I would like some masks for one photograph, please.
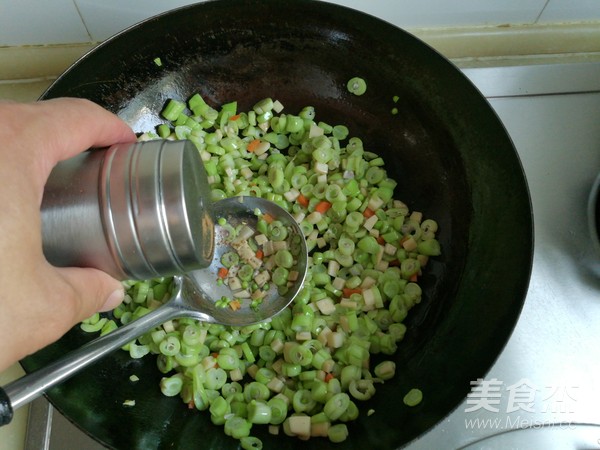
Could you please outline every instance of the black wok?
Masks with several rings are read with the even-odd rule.
[[[400,447],[425,432],[456,408],[470,390],[470,382],[485,376],[511,334],[526,295],[532,260],[532,217],[527,186],[520,162],[506,131],[485,99],[453,65],[413,36],[376,18],[345,8],[317,1],[281,0],[260,1],[226,0],[202,3],[154,17],[111,38],[80,59],[55,82],[41,98],[71,96],[89,98],[122,116],[138,132],[146,131],[162,121],[158,114],[169,97],[184,99],[198,91],[215,106],[236,99],[242,109],[267,96],[279,99],[291,114],[307,104],[316,107],[317,118],[332,124],[343,123],[366,142],[365,147],[384,155],[390,175],[398,181],[397,195],[411,207],[439,221],[443,255],[431,261],[423,276],[424,300],[409,315],[407,336],[394,357],[398,368],[396,378],[377,389],[379,394],[362,406],[376,412],[349,425],[351,438],[339,447],[350,449],[388,449]],[[125,352],[118,352],[46,394],[53,404],[79,427],[109,447],[121,449],[237,448],[238,442],[224,436],[221,428],[212,425],[207,414],[187,409],[178,398],[164,398],[157,387],[161,376],[152,357],[132,361]],[[21,362],[27,371],[34,370],[91,338],[75,328],[63,339]],[[290,449],[307,445],[299,440],[258,433],[267,448]],[[368,83],[367,93],[359,98],[347,92],[346,83],[353,76],[362,76]],[[414,409],[402,405],[402,395],[415,386],[424,392],[424,401]],[[325,439],[315,439],[310,444],[314,449],[334,447]],[[121,406],[126,399],[136,399],[133,409]],[[135,373],[141,380],[134,384],[127,378]],[[163,61],[161,67],[152,62],[157,56]],[[394,105],[400,110],[396,116],[389,112]]]

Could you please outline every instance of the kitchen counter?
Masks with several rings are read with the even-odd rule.
[[[597,255],[586,244],[585,209],[583,204],[596,172],[600,170],[600,129],[595,125],[600,114],[599,54],[594,46],[582,46],[586,51],[528,56],[501,50],[487,41],[485,45],[495,49],[493,55],[470,45],[472,56],[460,51],[469,35],[422,30],[414,33],[440,50],[462,68],[488,99],[507,127],[521,157],[530,183],[536,223],[536,248],[531,286],[521,318],[511,341],[490,373],[490,377],[509,383],[530,379],[532,384],[564,388],[576,386],[589,394],[589,398],[576,404],[578,413],[567,423],[594,424],[596,416],[591,406],[599,400],[592,374],[598,373],[596,362],[600,360],[594,339],[596,329],[591,325],[600,319],[593,300],[599,291]],[[29,48],[0,48],[0,98],[21,101],[34,101],[61,71],[93,45]],[[415,443],[415,448],[464,448],[477,442],[506,431],[513,431],[520,416],[503,423],[506,427],[494,428],[490,426],[467,427],[465,418],[496,419],[501,416],[480,412],[474,415],[465,414],[466,402],[430,433]],[[28,408],[16,411],[13,423],[0,429],[0,450],[23,450]],[[0,386],[24,374],[22,369],[16,365],[0,374]],[[556,416],[540,414],[523,416],[533,424],[548,425]],[[600,433],[594,429],[590,434],[595,440],[581,440],[590,448],[596,448]],[[554,188],[565,182],[567,189],[549,197],[549,180]],[[570,176],[577,179],[566,180],[564,164],[569,164]],[[590,33],[590,41],[600,42],[594,28]],[[583,351],[593,354],[593,359],[581,360]],[[547,358],[553,347],[558,355]],[[587,309],[574,310],[576,303]],[[577,157],[565,156],[576,151]],[[573,127],[564,127],[573,121]],[[541,246],[550,242],[553,246]],[[568,348],[580,349],[572,352]]]

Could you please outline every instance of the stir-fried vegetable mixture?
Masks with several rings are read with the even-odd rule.
[[[309,270],[305,284],[291,306],[269,322],[240,328],[204,324],[190,319],[172,320],[125,347],[135,359],[150,353],[157,354],[158,370],[165,374],[159,387],[166,396],[179,396],[189,407],[207,411],[214,423],[223,426],[226,434],[240,440],[243,448],[261,448],[261,442],[252,437],[254,426],[265,425],[271,432],[304,438],[322,436],[339,443],[348,437],[347,423],[362,414],[374,414],[374,410],[361,411],[359,405],[374,395],[378,385],[395,376],[395,362],[384,359],[395,352],[407,329],[403,322],[409,310],[421,301],[419,278],[430,257],[440,256],[440,246],[436,238],[437,224],[394,197],[396,182],[387,175],[382,158],[369,150],[343,126],[317,121],[315,109],[308,105],[296,114],[284,113],[282,104],[266,97],[248,111],[238,111],[236,101],[214,109],[197,93],[186,102],[170,99],[162,114],[169,121],[141,138],[191,139],[202,156],[212,189],[213,200],[238,195],[262,196],[286,208],[301,226],[310,251]],[[140,282],[128,282],[126,301],[113,312],[114,319],[94,317],[82,324],[87,330],[105,333],[116,327],[115,321],[125,323],[159,306],[169,295],[171,279],[158,279]],[[406,404],[415,405],[422,399],[416,390],[407,397]],[[281,255],[280,267],[285,269],[290,255]],[[351,85],[358,95],[363,86]],[[272,241],[279,231],[270,230]]]
[[[270,281],[276,286],[278,294],[283,295],[293,283],[299,279],[299,273],[297,269],[297,257],[300,251],[300,242],[293,242],[301,238],[280,221],[270,215],[258,211],[254,211],[258,218],[256,230],[246,224],[241,224],[234,228],[223,218],[219,219],[219,225],[228,231],[224,244],[231,248],[221,255],[220,261],[221,265],[217,273],[217,284],[224,284],[231,289],[231,297],[224,296],[215,303],[220,307],[229,307],[233,310],[239,310],[242,306],[242,302],[246,299],[250,300],[250,308],[257,308],[268,294]]]

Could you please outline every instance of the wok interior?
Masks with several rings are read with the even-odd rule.
[[[350,437],[340,448],[398,448],[432,427],[464,400],[472,381],[485,375],[510,335],[525,297],[531,266],[532,230],[528,192],[521,166],[507,134],[486,101],[456,68],[416,38],[378,19],[323,2],[288,0],[253,2],[230,0],[203,3],[154,18],[105,42],[73,66],[45,93],[44,98],[71,96],[88,98],[119,114],[139,132],[151,130],[161,119],[158,115],[168,97],[184,99],[199,91],[214,107],[235,99],[243,111],[265,96],[280,100],[288,113],[296,114],[305,104],[315,106],[318,120],[348,126],[352,135],[363,139],[366,149],[383,155],[389,175],[399,182],[395,196],[439,223],[443,256],[431,259],[423,275],[424,299],[407,318],[408,332],[396,355],[397,377],[379,388],[373,399],[360,405],[363,413],[357,422],[349,424]],[[211,424],[208,414],[188,410],[178,398],[164,398],[156,386],[161,376],[152,357],[133,361],[123,352],[119,352],[48,393],[54,405],[89,434],[114,448],[188,448],[191,441],[204,448],[237,448],[237,443]],[[22,362],[30,371],[90,338],[75,328],[65,338]],[[267,448],[299,448],[306,444],[296,439],[270,436],[254,427]],[[346,81],[353,76],[363,76],[369,88],[360,98],[346,91]],[[403,406],[402,397],[413,386],[424,391],[424,401],[414,409]],[[313,448],[330,448],[327,439],[311,440]],[[135,408],[123,408],[123,400],[136,399]],[[138,384],[127,381],[132,372],[140,377]],[[152,61],[160,56],[161,68]],[[399,114],[389,113],[395,105]]]

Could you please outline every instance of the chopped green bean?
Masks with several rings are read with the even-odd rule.
[[[279,250],[275,255],[275,261],[276,265],[284,268],[289,269],[294,265],[294,259],[291,252],[288,250]]]
[[[345,393],[337,393],[330,398],[324,406],[324,412],[331,421],[335,421],[345,412],[348,407],[350,401],[350,397]]]
[[[279,286],[283,286],[287,284],[288,279],[289,275],[289,271],[285,267],[279,266],[273,272],[272,277],[273,283],[274,283]]]
[[[341,443],[347,439],[349,433],[346,424],[335,424],[328,428],[327,435],[330,441],[334,443]]]
[[[178,119],[179,115],[184,111],[186,107],[185,103],[178,101],[174,99],[170,99],[167,103],[165,107],[162,112],[162,116],[166,119],[170,121],[174,121]]]
[[[349,386],[349,391],[353,397],[359,400],[367,400],[372,397],[375,393],[375,388],[372,380],[360,379],[362,380],[354,380],[350,381]]]
[[[353,77],[348,81],[347,86],[348,91],[353,94],[358,96],[362,95],[366,92],[367,88],[367,84],[366,84],[365,80],[359,77]]]
[[[247,417],[248,421],[254,424],[270,424],[272,416],[272,412],[270,407],[265,401],[253,399],[248,405],[247,413]]]
[[[160,386],[161,391],[164,395],[169,397],[178,395],[181,391],[183,384],[183,378],[180,374],[176,374],[171,377],[165,377],[161,379]]]
[[[181,344],[178,338],[174,336],[169,336],[160,342],[159,348],[161,353],[166,356],[173,356],[177,354],[180,350]]]
[[[239,255],[235,252],[230,251],[225,253],[221,256],[221,264],[225,267],[230,268],[230,267],[239,263]]]
[[[243,450],[262,450],[263,446],[262,441],[259,439],[255,437],[251,436],[245,436],[240,439],[240,444]]]
[[[280,426],[305,440],[312,432],[338,443],[348,438],[346,422],[356,420],[360,412],[356,403],[373,397],[377,384],[395,378],[395,364],[389,359],[372,367],[374,355],[392,355],[408,331],[403,321],[424,296],[418,281],[428,262],[441,254],[438,223],[415,212],[394,197],[397,182],[389,177],[383,157],[369,150],[369,141],[352,135],[347,126],[316,122],[316,109],[308,105],[296,114],[282,113],[283,105],[269,98],[258,101],[251,110],[242,111],[234,101],[213,109],[200,94],[194,94],[187,103],[174,99],[166,103],[162,114],[168,122],[158,125],[155,135],[169,139],[189,139],[196,144],[205,166],[213,200],[239,195],[254,195],[276,202],[290,212],[300,225],[310,251],[308,274],[303,287],[290,306],[270,321],[238,329],[184,318],[170,321],[123,347],[135,358],[144,357],[147,352],[156,355],[158,369],[164,376],[159,386],[165,395],[180,396],[183,402],[210,415],[212,423],[223,425],[226,434],[240,440],[242,448],[262,448],[262,442],[249,435],[253,426]],[[289,229],[276,220],[259,216],[256,234],[245,239],[250,253],[260,259],[259,270],[237,250],[221,256],[221,264],[228,274],[216,283],[239,286],[239,291],[258,296],[244,300],[253,308],[261,302],[260,293],[272,286],[283,292],[298,275],[294,269],[299,247],[289,239]],[[88,331],[107,332],[155,309],[168,299],[173,288],[172,278],[123,282],[127,293],[124,301],[109,317],[95,315],[80,325]],[[240,227],[233,228],[225,219],[217,221],[232,241],[245,233]],[[366,81],[357,77],[349,81],[348,90],[357,96],[366,92]],[[238,299],[224,297],[215,301],[217,307],[237,308]],[[408,397],[408,404],[418,404],[415,392]]]
[[[267,386],[258,382],[251,382],[245,386],[244,391],[244,397],[247,402],[249,402],[254,399],[255,400],[266,400],[270,397],[270,393]]]
[[[245,438],[249,436],[252,425],[250,422],[243,418],[235,415],[233,415],[225,420],[224,427],[224,431],[227,435],[232,437],[236,439],[240,439]]]
[[[287,417],[288,405],[286,401],[279,397],[273,397],[268,400],[268,405],[271,409],[271,417],[270,424],[277,425],[283,423]]]
[[[418,389],[414,388],[413,388],[404,396],[403,401],[407,406],[411,406],[412,407],[417,405],[422,402],[423,396],[422,391]]]

